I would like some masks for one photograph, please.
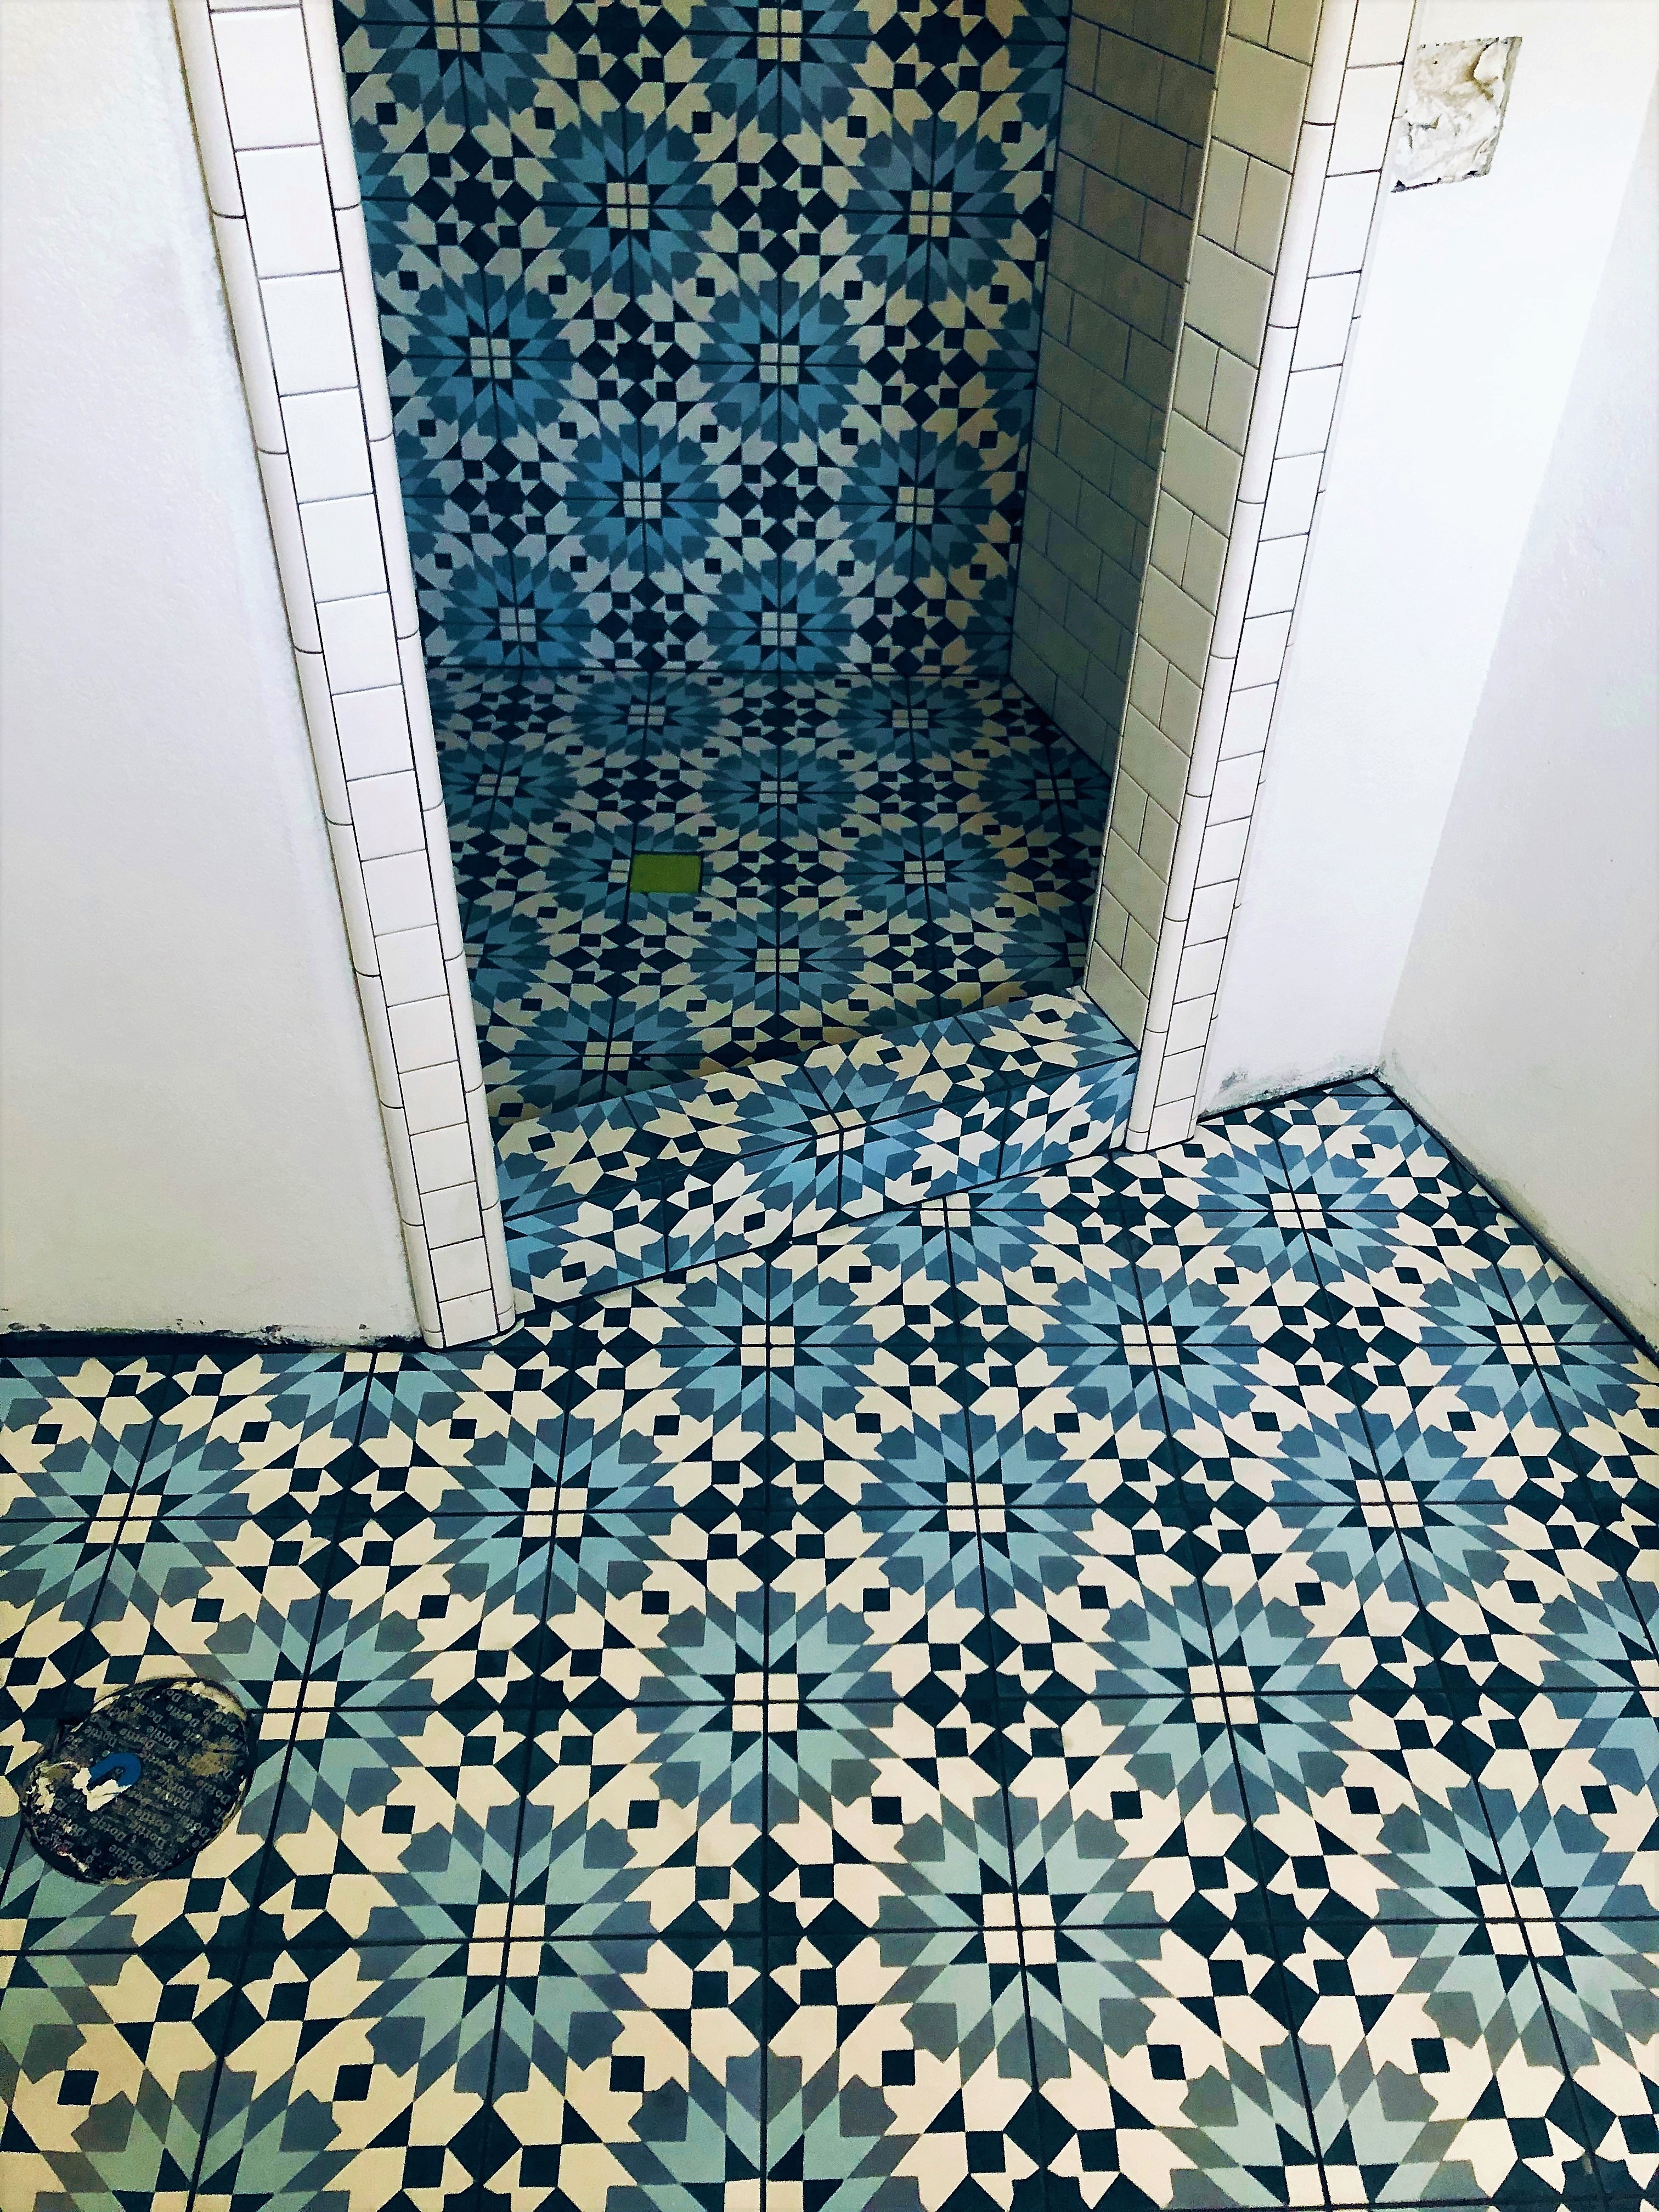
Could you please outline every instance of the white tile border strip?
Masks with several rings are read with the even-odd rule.
[[[172,0],[265,495],[305,712],[375,1076],[420,1325],[428,1343],[441,1349],[489,1337],[512,1326],[515,1314],[424,668],[374,287],[331,0]]]
[[[1135,1151],[1183,1141],[1194,1130],[1206,1048],[1232,920],[1251,818],[1308,550],[1316,528],[1344,366],[1352,353],[1383,170],[1415,14],[1412,0],[1324,0],[1208,656],[1154,963],[1127,1143]]]

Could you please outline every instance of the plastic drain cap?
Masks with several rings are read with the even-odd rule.
[[[220,1686],[190,1678],[167,1678],[114,1692],[62,1734],[56,1746],[29,1769],[20,1788],[21,1820],[32,1844],[49,1866],[79,1881],[100,1884],[138,1882],[176,1869],[194,1856],[232,1820],[246,1790],[253,1765],[250,1718],[234,1698]]]

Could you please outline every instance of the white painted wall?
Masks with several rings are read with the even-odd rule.
[[[4,417],[3,692],[0,696],[3,978],[0,978],[0,1316],[9,1326],[262,1331],[332,1341],[416,1330],[398,1217],[167,0],[5,0],[0,29]]]
[[[1652,0],[1425,0],[1417,14],[1417,42],[1519,33],[1522,40],[1508,119],[1489,178],[1385,198],[1364,307],[1274,722],[1204,1070],[1200,1111],[1380,1065],[1387,1024],[1626,188],[1659,58],[1659,6]]]
[[[1384,1070],[1413,1105],[1510,1197],[1519,1211],[1650,1339],[1659,1340],[1659,106],[1650,106],[1641,151],[1521,561],[1386,1034]]]

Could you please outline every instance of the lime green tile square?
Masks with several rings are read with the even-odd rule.
[[[702,861],[699,854],[678,853],[649,853],[636,854],[631,861],[629,882],[629,890],[647,894],[695,895],[701,888]]]

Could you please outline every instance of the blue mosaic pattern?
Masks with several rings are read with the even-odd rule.
[[[513,1337],[450,1354],[77,1344],[1,1360],[0,1740],[15,1766],[103,1688],[183,1665],[233,1684],[262,1717],[256,1779],[234,1826],[184,1874],[126,1891],[66,1882],[0,1823],[0,2075],[8,2212],[86,2205],[534,2207],[551,2212],[1283,2206],[1638,2208],[1659,2184],[1659,1371],[1375,1081],[1239,1112],[1158,1156],[1075,1158],[532,1314]],[[813,1071],[815,1097],[862,1115],[950,1083],[950,1026]],[[793,1127],[790,1091],[757,1085],[723,1124],[664,1100],[657,1139]],[[591,1115],[557,1171],[623,1170]]]
[[[445,787],[491,1110],[500,1124],[854,1038],[859,1033],[947,1018],[977,1006],[1070,989],[1082,966],[1109,781],[1009,684],[884,684],[864,678],[789,683],[731,677],[435,675],[433,684]],[[629,892],[630,860],[653,850],[698,854],[702,889],[694,896]]]
[[[1064,64],[1066,10],[1034,0],[778,9],[711,0],[624,7],[588,0],[339,0],[337,9],[390,379],[428,661],[466,667],[1005,675]]]
[[[1027,1174],[1038,1166],[1099,1156],[1123,1141],[1137,1066],[1133,1047],[1079,990],[826,1047],[798,1063],[774,1062],[512,1125],[500,1145],[499,1164],[510,1261],[520,1291],[556,1304],[777,1243],[780,1240]]]

